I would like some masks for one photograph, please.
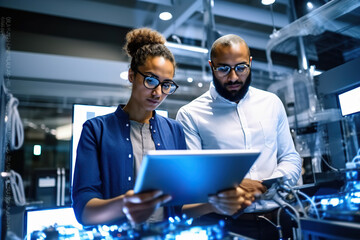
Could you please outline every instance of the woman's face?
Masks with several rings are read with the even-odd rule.
[[[149,89],[144,86],[144,77],[140,73],[136,73],[130,69],[129,72],[129,80],[133,84],[131,97],[139,107],[144,109],[146,111],[152,111],[158,107],[166,97],[167,95],[162,92],[161,88],[161,84],[154,89]],[[148,57],[144,65],[138,67],[138,71],[147,76],[152,76],[156,78],[162,82],[165,80],[172,80],[174,75],[174,67],[172,63],[168,60],[160,56],[154,57]]]

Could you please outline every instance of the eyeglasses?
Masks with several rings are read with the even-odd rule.
[[[174,82],[171,80],[165,80],[162,82],[160,82],[160,80],[153,76],[148,76],[144,74],[137,70],[136,72],[137,72],[143,76],[144,78],[143,85],[148,89],[156,89],[160,84],[161,86],[162,93],[167,94],[165,95],[170,95],[174,93],[178,87],[178,85]]]
[[[235,69],[234,70],[238,76],[245,76],[249,73],[250,69],[250,65],[241,63],[243,64],[238,64],[233,67],[226,65],[218,67],[212,67],[214,71],[216,71],[219,76],[220,77],[224,77],[228,75],[230,73],[231,69]]]

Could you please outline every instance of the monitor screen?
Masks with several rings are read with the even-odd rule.
[[[338,95],[339,103],[341,112],[343,116],[344,116],[360,112],[360,86],[358,86],[356,87],[346,91],[339,94]]]
[[[94,117],[108,114],[113,112],[116,110],[117,106],[104,106],[90,105],[74,104],[73,109],[73,115],[72,138],[72,145],[71,168],[71,182],[72,184],[74,171],[76,156],[76,152],[82,129],[82,127],[85,121]]]
[[[85,121],[94,117],[108,114],[114,112],[118,106],[106,106],[92,105],[74,104],[73,109],[73,115],[72,138],[72,144],[71,167],[71,186],[72,186],[74,170],[75,166],[76,158],[76,152],[82,129],[82,127]],[[168,117],[168,111],[164,110],[156,110],[156,113],[165,117]]]
[[[24,234],[27,240],[31,240],[31,234],[36,231],[44,231],[44,230],[55,226],[59,227],[60,226],[70,226],[77,229],[83,229],[83,227],[76,219],[73,209],[70,207],[63,207],[61,208],[35,209],[25,210],[25,224],[24,222],[25,230]]]

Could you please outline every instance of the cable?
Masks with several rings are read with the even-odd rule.
[[[281,225],[278,223],[278,225],[275,224],[270,220],[264,216],[259,216],[257,217],[265,220],[275,227],[278,231],[279,235],[279,239],[282,239],[283,237]]]
[[[280,201],[275,198],[276,194],[273,199],[280,207],[280,208],[278,211],[277,222],[278,220],[278,225],[280,225],[280,214],[281,210],[284,210],[290,217],[296,221],[298,228],[298,230],[296,234],[294,232],[294,239],[298,239],[300,240],[302,239],[301,228],[300,217],[298,211],[293,207],[289,204],[285,202],[281,203]],[[291,209],[295,214],[295,216],[288,211],[285,207],[287,207]]]
[[[331,170],[335,171],[339,171],[339,169],[333,167],[326,161],[324,157],[321,156],[321,160],[325,163],[325,165],[331,169]]]
[[[320,218],[318,211],[314,202],[311,198],[304,193],[299,190],[297,190],[297,193],[304,197],[309,201],[315,212],[317,219],[321,219]]]
[[[359,148],[356,155],[355,156],[352,160],[351,162],[358,162],[359,159],[360,161],[360,148]]]
[[[306,212],[303,206],[303,205],[300,200],[297,194],[292,187],[293,186],[291,186],[288,184],[284,182],[283,184],[289,188],[291,192],[295,197],[297,201],[300,206],[301,209],[304,214],[305,217],[308,217]]]
[[[8,135],[8,141],[10,150],[16,150],[20,148],[23,144],[24,140],[24,130],[22,122],[20,116],[18,112],[17,107],[19,103],[18,99],[12,96],[14,95],[11,94],[7,94],[7,95],[9,99],[7,105],[7,111],[8,115],[7,124],[7,131],[11,132],[9,137]],[[5,91],[6,93],[6,90],[4,86],[3,86]]]
[[[3,174],[3,172],[1,175],[8,178],[8,183],[9,181],[12,190],[14,201],[16,206],[22,206],[26,205],[26,200],[24,190],[23,182],[21,177],[20,174],[19,174],[12,170],[8,173]]]

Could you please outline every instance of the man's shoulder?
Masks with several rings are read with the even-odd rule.
[[[275,93],[265,90],[259,89],[254,87],[250,87],[249,89],[251,93],[251,95],[258,97],[270,99],[279,99],[277,95]]]

